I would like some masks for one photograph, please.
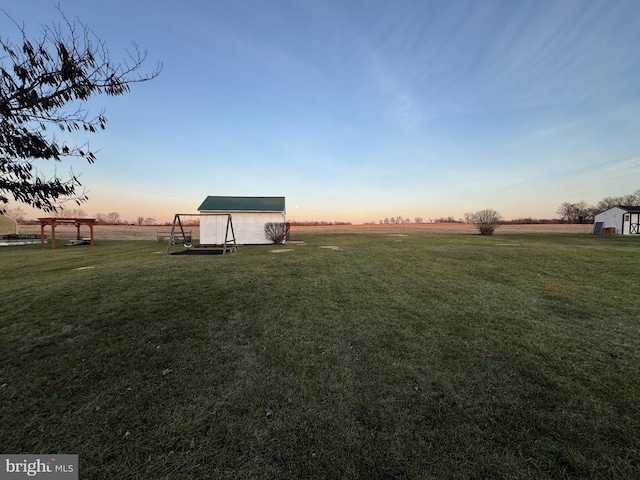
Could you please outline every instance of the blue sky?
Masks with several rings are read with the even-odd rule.
[[[640,11],[639,1],[511,0],[382,1],[328,0],[94,1],[63,0],[59,3],[68,16],[77,16],[105,41],[114,59],[122,57],[133,41],[149,51],[148,70],[162,61],[163,73],[151,82],[134,86],[128,96],[95,98],[92,109],[105,108],[109,122],[105,132],[77,139],[100,151],[94,166],[73,160],[57,167],[63,174],[71,165],[88,189],[89,201],[82,208],[90,214],[118,211],[124,218],[149,217],[168,221],[174,213],[194,212],[207,195],[286,196],[289,219],[365,222],[391,216],[433,218],[493,207],[507,218],[554,218],[560,202],[584,200],[594,204],[603,197],[629,194],[640,188]],[[40,23],[59,19],[54,2],[23,0],[2,7],[34,33]],[[18,39],[14,25],[2,14],[0,35]]]

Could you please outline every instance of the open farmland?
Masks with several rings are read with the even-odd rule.
[[[300,233],[365,233],[370,234],[403,233],[456,234],[478,234],[477,229],[471,225],[460,223],[408,223],[404,224],[370,224],[348,225],[306,226],[298,226],[292,227],[293,234]],[[537,234],[541,233],[564,234],[583,234],[592,232],[592,225],[564,224],[516,224],[512,225],[502,225],[496,231],[495,235],[514,234]]]
[[[501,227],[495,237],[388,230],[357,234],[294,230],[304,245],[245,247],[228,256],[164,256],[164,246],[154,243],[156,227],[145,227],[153,236],[143,241],[106,241],[96,231],[96,246],[50,248],[38,246],[5,247],[0,250],[0,419],[0,449],[5,452],[78,453],[82,478],[580,478],[634,478],[640,468],[640,330],[638,326],[638,238],[508,233]]]
[[[353,233],[378,234],[407,233],[468,234],[477,234],[477,230],[471,225],[456,223],[413,223],[409,224],[375,224],[308,226],[292,226],[292,237],[301,234]],[[156,240],[158,232],[170,232],[171,226],[101,225],[95,225],[94,230],[96,240]],[[528,224],[524,225],[504,225],[498,228],[495,235],[514,234],[537,234],[541,233],[566,234],[584,234],[591,233],[593,225],[561,224]],[[76,229],[72,226],[57,226],[55,235],[69,239],[76,237]],[[20,225],[19,233],[40,233],[40,225]],[[199,238],[199,226],[185,226],[185,231],[191,231],[193,238]],[[82,226],[81,235],[88,236],[89,228]],[[48,239],[51,229],[48,225],[45,230]]]

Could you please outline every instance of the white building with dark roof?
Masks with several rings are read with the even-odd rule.
[[[596,215],[594,219],[594,223],[593,234],[600,234],[604,228],[615,228],[615,234],[628,235],[640,234],[640,206],[617,206],[609,209]]]
[[[220,214],[230,214],[237,244],[241,245],[262,244],[270,244],[274,242],[266,238],[264,228],[267,222],[282,223],[286,222],[285,197],[244,197],[208,196],[202,203],[198,209],[200,216],[200,244],[205,245],[223,245],[225,238],[226,218]]]

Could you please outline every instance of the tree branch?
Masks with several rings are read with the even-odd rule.
[[[40,39],[35,42],[30,41],[25,27],[12,20],[21,34],[21,46],[17,46],[7,39],[0,38],[0,46],[6,55],[0,57],[0,201],[5,201],[10,193],[17,200],[47,211],[55,211],[62,200],[70,198],[79,203],[86,200],[85,192],[76,195],[76,188],[81,186],[77,177],[70,172],[71,177],[64,180],[55,175],[47,180],[41,176],[32,164],[37,159],[61,161],[62,157],[83,157],[91,164],[97,159],[86,143],[81,146],[69,145],[56,139],[55,135],[44,136],[51,123],[68,132],[82,130],[92,133],[106,128],[107,119],[103,111],[90,119],[89,113],[80,106],[93,95],[119,96],[129,92],[131,84],[145,82],[157,77],[163,68],[160,63],[148,75],[139,72],[147,59],[147,50],[141,51],[134,42],[132,51],[126,51],[127,57],[117,63],[112,61],[105,43],[80,21],[70,21],[58,6],[62,22],[41,26]],[[64,110],[75,103],[81,104],[71,112]]]

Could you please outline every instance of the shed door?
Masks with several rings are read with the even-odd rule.
[[[635,213],[637,214],[630,214],[629,225],[629,233],[632,234],[640,234],[640,213]],[[635,220],[634,218],[635,215]]]
[[[595,222],[592,233],[596,235],[600,235],[604,224],[604,222]]]

